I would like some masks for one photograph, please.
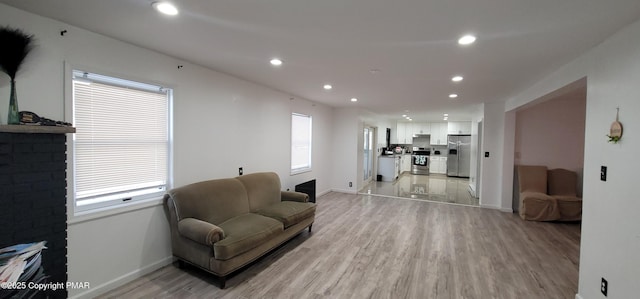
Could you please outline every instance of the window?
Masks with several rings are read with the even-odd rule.
[[[311,152],[312,130],[312,120],[311,116],[301,114],[293,113],[292,118],[291,152],[291,173],[294,174],[309,171],[311,170]]]
[[[169,110],[172,91],[163,87],[74,70],[72,79],[73,123],[77,130],[73,137],[73,164],[74,172],[73,189],[76,211],[83,211],[161,196],[165,192],[169,175]]]

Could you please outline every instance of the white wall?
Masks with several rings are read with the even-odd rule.
[[[333,120],[333,138],[332,143],[339,146],[334,147],[331,152],[331,160],[334,166],[332,170],[332,189],[340,192],[353,193],[357,193],[358,173],[362,170],[358,168],[358,162],[362,155],[358,147],[360,136],[360,124],[358,118],[358,110],[355,108],[343,108],[339,109],[334,109]],[[353,184],[349,188],[349,182]]]
[[[365,110],[357,107],[349,108],[336,108],[334,112],[334,121],[333,144],[340,145],[333,149],[335,154],[331,157],[334,163],[333,172],[333,184],[332,190],[340,192],[351,193],[357,193],[360,189],[364,187],[364,176],[363,172],[364,158],[363,147],[364,149],[364,127],[367,126],[377,128],[377,136],[376,159],[379,154],[378,149],[383,146],[386,146],[386,128],[391,127],[391,122],[387,119]],[[351,181],[352,187],[348,186]]]
[[[484,105],[482,153],[489,152],[489,158],[483,156],[481,163],[481,176],[480,205],[483,207],[497,209],[503,209],[502,204],[502,181],[503,153],[503,149],[505,113],[505,102],[491,102]]]
[[[635,180],[640,164],[637,154],[640,147],[640,121],[637,117],[640,106],[640,21],[636,21],[572,62],[562,67],[527,90],[507,102],[507,111],[522,106],[586,76],[587,80],[587,96],[585,137],[583,207],[579,285],[577,299],[603,298],[600,292],[600,281],[603,276],[609,283],[608,298],[638,298],[640,294],[640,256],[640,222],[638,218],[640,203]],[[623,140],[618,144],[608,144],[606,135],[615,115],[616,107],[620,107],[620,119],[624,127]],[[599,180],[600,165],[608,166],[608,179],[605,183]]]
[[[640,211],[640,198],[636,180],[640,166],[638,155],[640,147],[640,120],[637,115],[640,110],[640,22],[636,22],[609,39],[590,53],[590,70],[588,74],[587,113],[585,139],[584,196],[579,293],[584,298],[601,298],[599,288],[601,276],[609,281],[609,291],[608,298],[640,298],[640,219],[637,215]],[[608,129],[614,120],[617,106],[620,108],[620,120],[625,128],[622,141],[618,144],[607,143]],[[599,180],[600,165],[608,166],[608,179],[605,183]]]
[[[17,77],[17,89],[20,109],[32,111],[44,117],[60,120],[65,118],[64,81],[64,63],[106,74],[162,84],[174,88],[174,187],[205,179],[237,176],[238,167],[244,167],[244,172],[275,171],[281,176],[283,187],[293,189],[294,185],[312,178],[317,178],[317,191],[321,193],[333,188],[333,163],[338,155],[333,151],[334,117],[332,108],[301,99],[255,84],[52,20],[44,18],[0,4],[0,25],[10,25],[35,35],[38,45],[25,68]],[[90,297],[170,262],[171,256],[168,227],[162,206],[153,204],[135,210],[94,219],[70,217],[68,229],[68,268],[70,281],[89,281],[92,288],[88,293],[70,289],[70,296]],[[290,115],[292,111],[310,114],[313,118],[313,171],[290,177]],[[8,78],[2,77],[0,81],[0,116],[6,123],[9,89]],[[62,29],[69,31],[64,37],[59,34]]]

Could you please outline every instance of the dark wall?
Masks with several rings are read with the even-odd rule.
[[[58,282],[67,283],[67,256],[66,173],[66,134],[58,134],[0,133],[0,248],[16,244],[45,241],[48,248],[42,251],[42,265],[45,273],[48,277],[47,282]],[[62,298],[67,296],[67,291],[63,289],[55,292],[48,292],[47,297]]]

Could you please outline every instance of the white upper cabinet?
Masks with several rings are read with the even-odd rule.
[[[447,129],[448,134],[455,135],[464,135],[471,134],[471,122],[469,121],[458,121],[454,122],[448,122],[448,131]]]
[[[430,134],[430,123],[412,123],[412,134],[415,135],[423,135]]]
[[[430,144],[433,145],[447,145],[448,125],[447,123],[443,122],[441,123],[430,123]]]
[[[423,135],[430,134],[430,123],[402,122],[398,122],[397,127],[396,134],[392,136],[395,137],[395,140],[392,140],[392,143],[403,144],[413,144],[413,135]]]
[[[392,138],[391,143],[394,144],[404,144],[405,142],[405,137],[406,123],[404,123],[398,122],[396,128],[396,132],[394,135],[392,132]]]

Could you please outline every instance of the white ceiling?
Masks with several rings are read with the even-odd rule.
[[[302,97],[336,107],[356,106],[397,119],[408,110],[414,121],[440,120],[443,113],[450,113],[450,120],[468,119],[474,104],[507,99],[597,44],[616,31],[640,17],[640,0],[404,0],[322,0],[316,1],[294,0],[232,0],[224,1],[190,0],[173,0],[181,12],[177,17],[163,16],[151,9],[151,0],[0,0],[3,3],[140,46],[283,91],[293,96]],[[457,45],[457,39],[465,33],[473,33],[479,38],[474,45],[464,47]],[[285,63],[279,68],[270,67],[269,59],[279,56]],[[458,73],[466,78],[460,83],[451,83],[450,78]],[[326,91],[321,88],[326,82],[334,85],[333,91]],[[450,100],[447,95],[454,92],[460,95],[457,100]],[[356,103],[349,102],[352,96],[360,100]]]

